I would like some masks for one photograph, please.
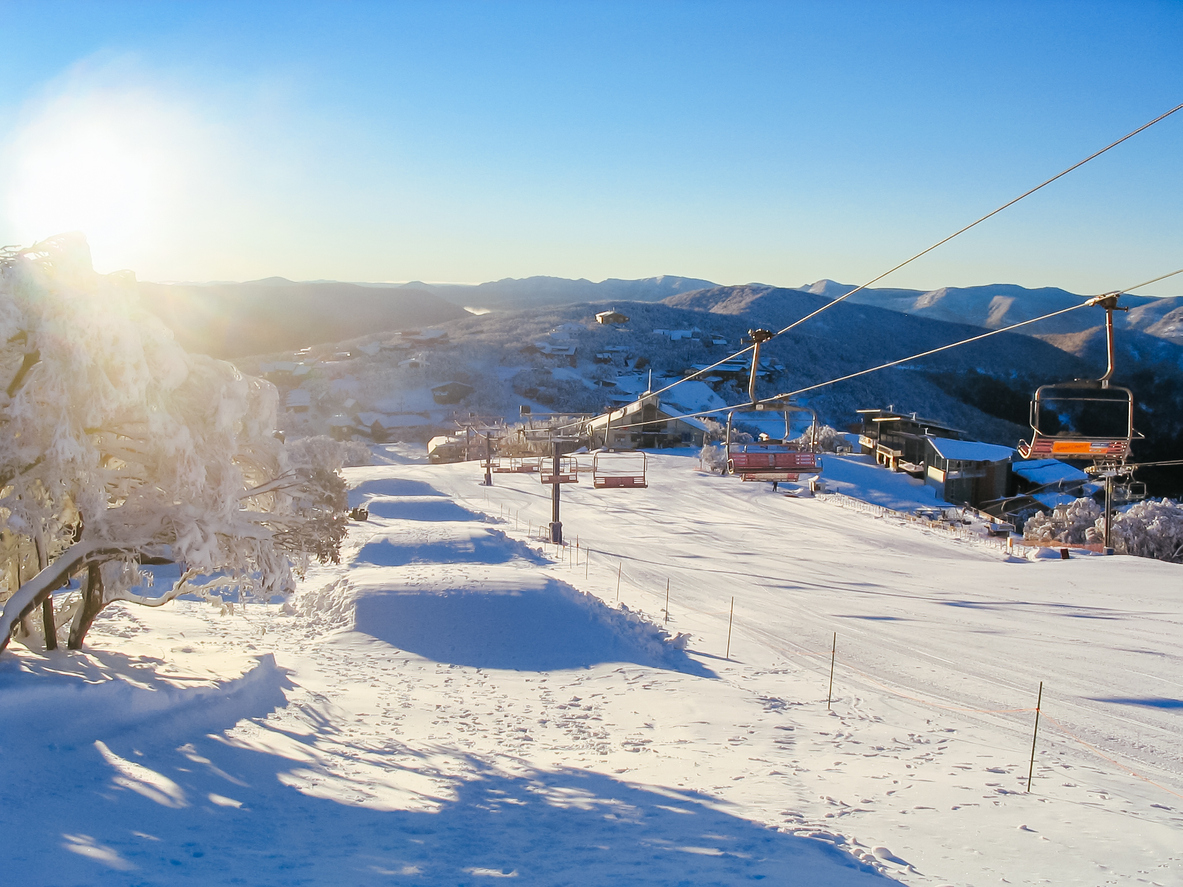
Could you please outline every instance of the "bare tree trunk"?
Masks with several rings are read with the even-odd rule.
[[[45,597],[66,583],[70,574],[89,562],[99,562],[127,554],[135,550],[106,543],[80,542],[73,545],[44,570],[21,586],[19,590],[6,601],[0,615],[0,653],[6,648],[11,639],[14,626],[31,614],[40,606]]]
[[[70,650],[81,650],[86,634],[104,605],[104,590],[100,564],[90,564],[88,569],[86,586],[83,591],[83,601],[73,621],[67,644]]]
[[[57,649],[56,625],[54,615],[52,593],[47,594],[42,602],[42,617],[45,646],[47,651]],[[42,530],[39,526],[34,540],[38,564],[38,572],[45,569],[48,565],[48,556]]]
[[[41,605],[43,629],[46,650],[57,650],[57,645],[56,626],[55,621],[52,597],[52,592],[44,598]]]

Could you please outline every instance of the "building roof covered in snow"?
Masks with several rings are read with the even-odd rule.
[[[974,441],[969,441],[935,437],[929,436],[928,441],[933,448],[943,459],[962,462],[998,462],[1010,460],[1014,452],[1013,448]]]
[[[1066,482],[1073,483],[1082,482],[1088,479],[1088,475],[1082,470],[1063,462],[1052,459],[1043,459],[1013,462],[1011,471],[1029,482],[1040,486],[1058,482]]]

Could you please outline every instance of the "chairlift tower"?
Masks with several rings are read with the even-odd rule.
[[[578,482],[578,467],[570,458],[567,465],[563,465],[562,444],[578,443],[577,437],[552,435],[552,469],[550,473],[541,472],[541,480],[543,484],[550,484],[552,491],[552,519],[548,526],[550,542],[559,545],[563,544],[562,525],[560,515],[560,489],[563,483]]]

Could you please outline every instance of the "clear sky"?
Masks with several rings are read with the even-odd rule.
[[[479,281],[541,274],[594,279],[667,274],[794,286],[824,277],[861,283],[1183,101],[1183,1],[753,2],[77,2],[0,1],[0,244],[26,244],[66,229],[86,232],[99,270],[128,268],[152,280],[240,280],[276,275],[299,279]],[[1007,282],[1092,293],[1125,286],[1183,267],[1183,111],[882,283],[923,288]],[[1142,292],[1180,294],[1179,278]]]

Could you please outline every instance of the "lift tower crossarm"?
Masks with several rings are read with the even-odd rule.
[[[760,351],[762,343],[774,337],[771,331],[764,329],[749,330],[749,337],[753,345],[751,366],[748,391],[749,397],[749,403],[754,405],[757,403],[756,390]]]
[[[1101,306],[1106,312],[1107,366],[1105,374],[1097,380],[1103,388],[1108,388],[1115,369],[1115,354],[1113,316],[1113,311],[1126,311],[1130,309],[1118,305],[1119,292],[1110,292],[1090,299],[1086,304],[1090,306]]]

